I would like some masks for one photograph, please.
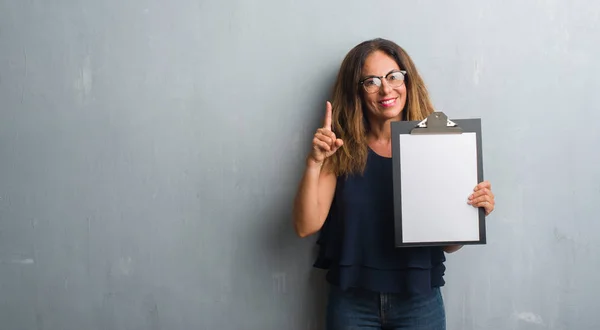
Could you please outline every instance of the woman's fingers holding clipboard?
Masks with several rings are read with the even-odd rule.
[[[469,204],[475,207],[481,207],[485,209],[485,214],[488,215],[494,210],[495,206],[495,202],[494,195],[491,189],[491,185],[489,181],[485,181],[480,183],[474,188],[474,192],[469,196],[468,204]]]

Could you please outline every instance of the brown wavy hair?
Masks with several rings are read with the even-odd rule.
[[[389,40],[378,38],[362,42],[355,46],[345,57],[339,70],[336,81],[333,87],[332,104],[332,129],[338,138],[344,140],[344,146],[328,159],[330,169],[337,175],[362,174],[366,164],[368,149],[367,135],[369,128],[368,122],[363,110],[364,106],[362,90],[359,84],[362,74],[362,69],[366,58],[375,51],[381,51],[393,58],[401,70],[406,70],[405,82],[407,91],[407,99],[402,114],[402,120],[417,121],[425,118],[434,111],[427,89],[412,60],[404,49],[395,43]]]

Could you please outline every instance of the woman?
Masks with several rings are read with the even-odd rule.
[[[360,43],[348,53],[341,66],[333,92],[333,105],[328,102],[323,127],[317,130],[295,201],[294,210],[294,227],[299,236],[304,237],[320,232],[319,240],[320,252],[314,267],[329,269],[326,280],[331,284],[327,307],[327,329],[445,329],[445,313],[440,288],[443,284],[445,254],[458,250],[461,246],[405,248],[394,248],[393,211],[393,179],[390,122],[401,120],[422,120],[434,111],[425,85],[411,59],[401,47],[388,40],[376,39]],[[481,182],[467,199],[472,206],[485,208],[486,216],[494,210],[494,198],[489,182]]]

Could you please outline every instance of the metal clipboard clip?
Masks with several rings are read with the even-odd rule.
[[[463,129],[453,122],[449,120],[447,116],[442,112],[434,112],[425,119],[417,124],[411,131],[410,135],[425,134],[463,134]]]

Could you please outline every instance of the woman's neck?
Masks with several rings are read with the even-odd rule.
[[[371,122],[368,136],[370,140],[378,142],[389,142],[391,138],[391,127],[389,119],[388,121],[378,122],[375,123]]]

